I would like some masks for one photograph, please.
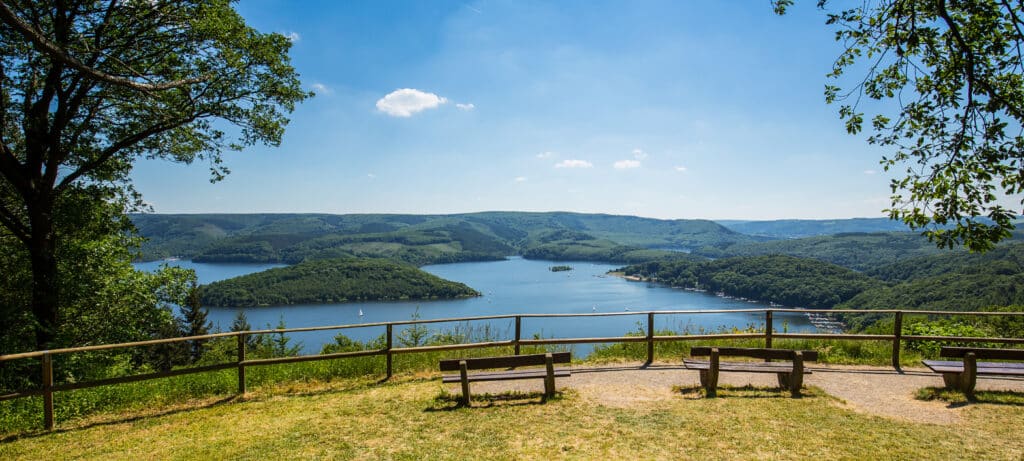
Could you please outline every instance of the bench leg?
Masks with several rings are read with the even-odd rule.
[[[793,362],[793,371],[790,375],[788,380],[789,388],[793,398],[800,397],[800,391],[802,387],[804,371],[804,365],[801,351],[795,351]]]
[[[960,373],[944,373],[942,374],[945,387],[949,389],[960,389]]]
[[[712,348],[710,356],[710,361],[709,368],[706,372],[706,377],[702,381],[708,398],[713,398],[717,396],[717,386],[719,374],[719,354],[717,348]]]
[[[798,373],[794,372],[790,377],[789,388],[792,397],[801,397],[801,392],[803,377],[803,373]]]
[[[791,373],[777,373],[778,387],[786,389],[790,388],[790,377]]]
[[[552,398],[555,392],[555,381],[553,363],[553,358],[551,353],[547,353],[545,358],[546,374],[544,381],[545,389],[545,398]]]
[[[468,372],[467,365],[465,361],[460,361],[460,373],[462,392],[462,402],[466,407],[470,406],[470,385],[468,379]]]
[[[977,371],[976,356],[973,352],[968,352],[964,358],[964,371],[961,375],[960,380],[960,389],[969,400],[974,400],[974,391],[976,384]]]

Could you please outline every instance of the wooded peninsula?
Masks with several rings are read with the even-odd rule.
[[[308,261],[292,266],[267,270],[205,285],[201,290],[202,303],[207,306],[241,307],[298,304],[335,303],[358,301],[425,300],[461,298],[479,296],[478,292],[463,284],[442,279],[410,265],[386,260],[340,258]]]

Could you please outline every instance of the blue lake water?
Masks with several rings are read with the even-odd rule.
[[[215,327],[226,331],[241,308],[254,328],[274,327],[283,319],[288,328],[408,320],[418,313],[421,319],[431,319],[509,314],[556,313],[632,312],[654,310],[724,310],[762,308],[766,305],[667,287],[651,283],[630,281],[605,274],[619,266],[589,262],[556,262],[515,258],[504,261],[463,263],[423,266],[424,270],[443,278],[464,283],[484,294],[480,297],[456,300],[394,302],[373,302],[240,308],[209,308],[209,318]],[[579,337],[620,336],[646,327],[646,315],[561,318],[523,318],[522,337]],[[675,331],[763,325],[763,314],[737,312],[721,314],[657,315],[655,329],[671,329]],[[223,264],[174,261],[165,263],[195,270],[201,284],[280,266],[263,264]],[[290,334],[293,340],[303,342],[303,353],[316,353],[337,334],[337,330]],[[810,331],[816,331],[804,315],[777,313],[775,319],[775,330]],[[476,332],[486,327],[500,339],[513,339],[515,322],[510,318],[469,324]],[[384,333],[384,326],[342,330],[345,335],[360,341],[372,340]],[[468,327],[465,323],[438,323],[427,325],[433,332]],[[153,270],[166,262],[136,263],[138,269]],[[573,350],[578,355],[588,354],[592,346],[578,344]],[[568,265],[574,267],[572,271],[550,272],[551,265]]]

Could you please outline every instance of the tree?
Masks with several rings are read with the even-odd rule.
[[[136,158],[161,158],[184,163],[208,161],[214,182],[229,172],[222,163],[222,152],[257,144],[278,145],[294,105],[307,97],[288,58],[289,40],[281,34],[263,34],[249,28],[227,0],[65,1],[2,0],[0,4],[0,196],[0,223],[24,246],[31,273],[30,305],[37,348],[45,348],[56,337],[62,303],[59,278],[58,247],[68,228],[62,226],[63,213],[73,209],[75,201],[122,203],[119,215],[141,206],[141,199],[131,187],[129,175]]]
[[[985,251],[1012,233],[1017,212],[1002,205],[1007,199],[1024,206],[1024,76],[1024,51],[1024,7],[1018,2],[1000,0],[877,0],[827,15],[827,24],[837,27],[836,39],[846,47],[834,63],[830,78],[840,79],[853,70],[857,76],[844,88],[826,84],[825,98],[828,103],[840,102],[839,114],[850,134],[860,133],[865,123],[863,97],[884,102],[871,108],[869,143],[895,150],[880,161],[886,170],[904,168],[902,176],[891,181],[891,208],[886,210],[891,218],[900,219],[914,229],[920,229],[940,247],[964,246],[973,251]],[[793,0],[775,0],[776,12],[783,15]],[[892,102],[899,108],[893,116],[884,114]],[[828,0],[818,0],[818,7],[826,7]]]
[[[239,309],[234,319],[229,331],[238,332],[251,331],[252,327],[248,320],[244,310]],[[246,349],[254,349],[260,342],[260,335],[247,335],[245,339]]]
[[[181,306],[182,328],[181,334],[184,336],[200,336],[209,334],[211,324],[208,320],[208,311],[202,307],[200,289],[195,281],[189,287],[186,302]],[[201,357],[206,340],[193,340],[189,342],[189,355],[190,363],[197,363]]]

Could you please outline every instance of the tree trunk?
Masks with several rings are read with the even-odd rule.
[[[31,236],[28,245],[32,274],[31,301],[32,310],[35,321],[36,343],[37,350],[44,350],[49,348],[56,335],[58,320],[59,295],[56,235],[52,214],[53,206],[44,202],[28,208],[31,227]]]

